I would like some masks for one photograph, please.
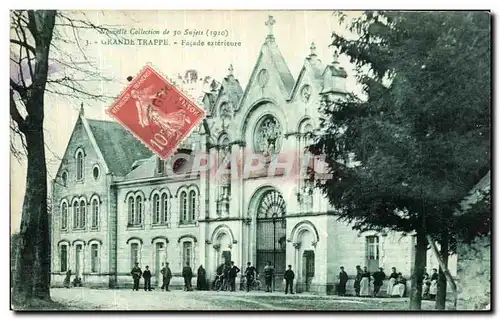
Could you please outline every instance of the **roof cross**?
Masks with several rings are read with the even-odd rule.
[[[337,48],[334,48],[333,53],[333,60],[332,64],[338,64],[339,53]]]
[[[316,46],[314,42],[312,42],[311,45],[310,50],[310,54],[311,56],[316,55]]]
[[[228,69],[229,73],[227,74],[231,76],[232,74],[233,76],[234,69],[232,64],[231,63]]]
[[[273,33],[273,26],[276,22],[276,21],[272,15],[270,15],[269,14],[268,19],[265,23],[266,27],[267,25],[269,29],[269,35],[272,35]]]

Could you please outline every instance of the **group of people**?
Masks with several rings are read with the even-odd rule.
[[[149,271],[149,266],[145,266],[145,270],[143,272],[139,266],[139,263],[135,263],[135,266],[131,269],[131,274],[133,278],[133,290],[138,291],[139,289],[139,284],[141,277],[144,279],[144,291],[152,291],[151,284],[151,279],[152,275],[150,269]],[[172,272],[169,266],[169,262],[162,264],[162,268],[160,272],[162,276],[162,283],[161,290],[166,292],[170,291],[169,288],[170,282],[172,278]],[[182,276],[184,280],[184,291],[192,291],[192,283],[193,273],[192,269],[187,262],[182,271]],[[206,271],[201,264],[197,272],[197,290],[207,290],[206,277]]]
[[[232,261],[228,264],[222,264],[217,268],[216,277],[213,283],[213,288],[216,290],[231,291],[235,291],[235,284],[238,273],[241,271]],[[259,273],[256,267],[250,262],[248,262],[247,266],[240,279],[240,290],[245,290],[248,292],[251,290],[260,290],[261,286],[261,283],[259,279]],[[270,261],[269,260],[263,270],[266,289],[266,292],[273,292],[273,282],[275,274],[275,270]],[[288,269],[284,272],[285,288],[285,294],[289,293],[294,294],[293,289],[293,282],[295,275],[292,270],[292,266],[288,264]]]
[[[363,297],[371,296],[376,297],[379,293],[385,279],[387,278],[383,268],[378,268],[380,269],[372,274],[368,271],[366,265],[362,270],[359,264],[356,268],[356,276],[354,282],[354,290],[356,296],[365,296]],[[392,271],[389,277],[389,282],[387,288],[387,296],[398,296],[402,297],[405,295],[406,287],[406,280],[393,266]],[[343,267],[340,267],[338,291],[339,295],[344,296],[346,293],[346,286],[349,278]],[[373,278],[373,290],[370,294],[371,288],[370,283]]]
[[[387,278],[383,268],[379,268],[379,270],[371,274],[368,270],[366,266],[362,269],[359,265],[356,268],[356,276],[354,282],[354,290],[356,296],[371,296],[376,297],[379,293],[385,279]],[[389,297],[399,296],[400,297],[404,297],[406,293],[407,281],[403,276],[401,272],[397,272],[396,268],[393,267],[389,276],[387,288],[386,292]],[[437,286],[438,276],[437,269],[433,269],[433,273],[430,277],[426,271],[424,277],[422,295],[422,299],[429,299],[434,300],[437,293]],[[346,286],[349,278],[342,265],[340,269],[339,277],[338,294],[342,296],[346,295]],[[373,290],[370,294],[371,288],[370,283],[373,278]]]

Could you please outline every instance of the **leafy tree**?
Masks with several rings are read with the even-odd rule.
[[[323,118],[320,124],[320,134],[309,148],[314,154],[327,154],[326,160],[330,168],[331,178],[317,183],[338,211],[338,219],[353,223],[353,228],[361,231],[387,229],[404,232],[416,231],[417,245],[410,297],[410,309],[420,309],[423,274],[426,265],[427,235],[432,235],[447,250],[450,234],[456,233],[453,214],[460,202],[489,169],[490,153],[490,18],[486,12],[367,12],[350,21],[341,15],[341,22],[356,35],[353,39],[333,33],[333,45],[350,58],[355,67],[356,78],[362,88],[362,93],[349,95],[340,101],[328,103],[322,108]]]

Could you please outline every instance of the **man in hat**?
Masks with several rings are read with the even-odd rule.
[[[373,297],[377,297],[376,296],[380,290],[380,289],[383,284],[383,282],[386,278],[386,276],[384,272],[382,267],[381,267],[378,269],[380,270],[373,273],[374,283],[373,281],[374,286]]]
[[[133,278],[133,290],[138,291],[139,289],[139,281],[142,274],[142,270],[140,269],[139,264],[137,261],[132,269],[131,274]]]
[[[144,273],[143,271],[144,285],[144,290],[147,291],[152,291],[151,284],[151,279],[152,275],[150,269],[149,271],[149,266],[146,266],[145,269]]]
[[[339,295],[341,296],[345,296],[346,290],[346,285],[348,281],[348,276],[346,272],[344,271],[344,267],[342,266],[340,267],[339,280]]]
[[[290,265],[288,265],[288,269],[286,270],[284,274],[284,278],[286,283],[285,290],[285,294],[289,293],[288,292],[288,289],[290,289],[290,294],[294,294],[293,289],[293,282],[295,275],[293,271],[292,270],[292,266]]]

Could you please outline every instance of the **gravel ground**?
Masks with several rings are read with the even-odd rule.
[[[305,294],[285,295],[281,293],[249,292],[237,292],[233,293],[227,292],[202,291],[196,292],[173,291],[169,292],[154,291],[150,292],[125,290],[114,290],[79,288],[64,289],[55,287],[51,292],[52,299],[56,302],[65,305],[71,310],[164,310],[183,311],[187,310],[196,311],[204,310],[208,311],[223,310],[277,310],[299,310],[308,311],[319,310],[323,311],[358,310],[407,310],[408,304],[408,298],[366,298],[327,296]],[[435,304],[429,301],[423,301],[423,309],[432,310]]]

